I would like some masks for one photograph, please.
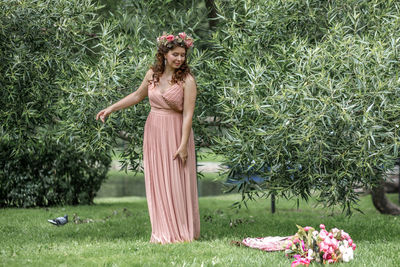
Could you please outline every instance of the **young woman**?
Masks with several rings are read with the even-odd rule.
[[[200,234],[200,221],[199,217],[194,139],[192,128],[192,118],[194,111],[197,91],[195,80],[186,61],[188,49],[193,46],[193,40],[184,33],[180,33],[176,36],[165,34],[157,38],[158,48],[155,64],[150,68],[140,86],[136,91],[98,113],[96,119],[100,119],[103,123],[108,115],[115,111],[137,104],[148,95],[151,109],[145,125],[144,134],[143,154],[146,194],[152,229],[150,242],[157,243],[168,243],[190,241],[198,238]]]

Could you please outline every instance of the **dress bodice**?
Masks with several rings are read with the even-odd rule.
[[[161,93],[157,85],[154,85],[154,83],[150,83],[148,87],[148,95],[151,107],[155,109],[170,109],[181,113],[183,110],[183,96],[184,98],[183,90],[183,86],[180,82],[169,86],[165,92]]]

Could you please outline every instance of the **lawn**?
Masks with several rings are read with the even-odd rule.
[[[290,266],[290,260],[286,259],[283,252],[270,253],[243,247],[237,247],[230,244],[232,240],[240,240],[246,237],[255,237],[281,235],[290,235],[296,233],[296,224],[316,227],[323,222],[328,228],[337,227],[343,229],[349,233],[357,244],[354,261],[333,266],[400,266],[400,228],[399,217],[381,215],[374,210],[369,195],[361,198],[360,207],[365,214],[356,213],[348,219],[338,211],[333,212],[302,201],[298,210],[294,201],[277,200],[277,213],[271,214],[268,199],[249,203],[249,209],[234,210],[229,207],[233,202],[241,198],[238,194],[215,197],[200,197],[201,227],[202,231],[200,240],[190,243],[162,245],[148,243],[151,230],[145,198],[136,197],[118,198],[100,198],[95,200],[96,205],[89,205],[26,209],[0,209],[0,266],[149,266]],[[65,214],[70,215],[70,221],[67,225],[60,227],[53,226],[46,220]],[[72,220],[74,212],[80,217],[81,223],[77,224]],[[392,195],[391,199],[396,200],[398,195]]]

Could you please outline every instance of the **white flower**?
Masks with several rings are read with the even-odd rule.
[[[343,261],[346,262],[350,262],[348,261],[353,260],[354,257],[353,250],[350,246],[349,248],[346,248],[343,254]]]
[[[311,248],[310,250],[309,248],[307,258],[311,260],[314,258],[312,257],[314,252]]]

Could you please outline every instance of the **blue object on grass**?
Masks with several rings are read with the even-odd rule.
[[[64,224],[68,223],[68,215],[63,216],[65,217],[58,217],[54,219],[49,219],[48,222],[52,223],[52,224],[57,226],[66,225]]]

